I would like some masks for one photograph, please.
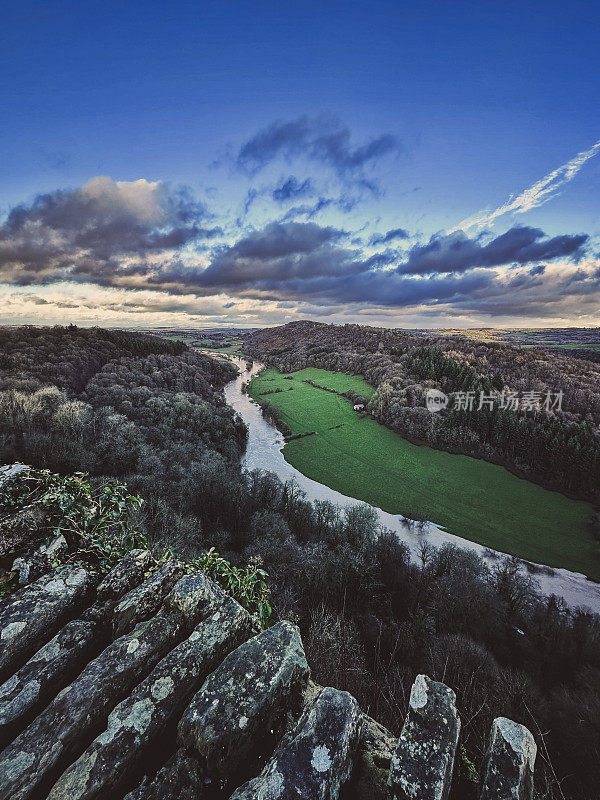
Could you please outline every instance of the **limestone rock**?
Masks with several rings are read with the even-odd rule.
[[[455,755],[460,729],[460,722],[456,709],[454,692],[442,683],[435,682],[423,675],[418,675],[411,690],[409,710],[393,756],[390,770],[389,783],[394,800],[446,800],[450,791]]]
[[[32,554],[28,557],[20,557],[14,560],[12,567],[12,571],[18,571],[19,575],[19,585],[25,585],[35,580],[50,570],[57,558],[68,550],[68,545],[66,539],[60,534],[47,544],[43,544]]]
[[[506,718],[500,717],[493,721],[486,771],[480,800],[533,800],[533,773],[537,749],[533,736],[527,728]]]
[[[250,781],[233,793],[230,800],[253,800],[258,797],[267,797],[271,800],[286,800],[291,797],[300,800],[337,800],[340,787],[347,779],[352,769],[352,759],[358,743],[362,721],[362,713],[355,699],[347,693],[331,688],[326,688],[321,692],[316,701],[304,714],[294,732],[284,738],[272,757],[258,777]]]
[[[13,742],[0,756],[0,800],[23,800],[30,797],[44,785],[63,757],[79,754],[89,734],[121,699],[129,693],[133,688],[174,644],[181,629],[181,620],[175,615],[155,617],[138,625],[133,632],[116,640],[85,668],[78,678],[59,694],[50,704]]]
[[[24,475],[30,471],[30,467],[24,464],[16,463],[16,464],[0,466],[0,488],[2,488],[5,483],[18,475]]]
[[[119,589],[126,589],[135,581],[140,581],[143,577],[142,567],[149,562],[145,551],[140,551],[131,558],[128,554],[103,580],[103,595],[111,599],[97,602],[82,613],[80,618],[69,622],[16,673],[0,687],[0,745],[19,732],[30,719],[33,710],[46,704],[60,689],[64,688],[99,651],[109,643],[110,637],[109,621],[117,600],[114,596]],[[139,610],[127,612],[130,628],[150,615],[147,610],[153,605],[159,606],[164,593],[170,589],[178,574],[168,569],[166,586],[159,580],[159,590],[155,594],[155,603],[139,603]]]
[[[0,745],[9,740],[31,717],[32,713],[36,708],[41,707],[80,672],[94,652],[95,645],[103,640],[103,632],[99,622],[90,622],[79,619],[68,622],[51,641],[43,647],[14,675],[0,687]]]
[[[174,754],[152,779],[147,777],[142,781],[138,787],[127,794],[123,800],[202,800],[204,793],[202,789],[203,783],[198,763],[195,759],[188,756],[183,749],[179,749]]]
[[[46,512],[41,503],[34,503],[0,519],[0,558],[4,559],[8,556],[23,551],[35,544],[47,534],[46,527]]]
[[[193,693],[211,670],[238,644],[254,633],[254,623],[252,618],[233,598],[225,597],[218,611],[197,625],[190,637],[165,656],[145,680],[140,683],[110,714],[107,727],[61,777],[50,792],[48,800],[93,800],[122,785],[127,775],[133,771],[142,754],[163,732],[170,719],[179,717]]]
[[[0,680],[16,670],[50,638],[56,633],[67,615],[79,606],[93,585],[92,576],[84,569],[69,567],[62,567],[42,577],[18,591],[0,606]]]
[[[108,573],[98,587],[97,592],[97,600],[101,602],[111,599],[119,598],[128,591],[139,585],[144,578],[145,573],[152,563],[152,556],[148,550],[136,549],[131,551]]]
[[[113,630],[115,638],[129,631],[139,622],[147,619],[158,611],[166,594],[171,591],[176,582],[182,577],[185,571],[184,565],[179,561],[173,559],[168,561],[139,586],[130,590],[119,602],[114,610],[113,617]]]
[[[189,621],[197,620],[199,612],[208,614],[210,609],[216,609],[222,600],[227,597],[226,593],[202,572],[196,572],[184,576],[175,586],[165,600],[165,609],[179,614],[185,619]],[[197,623],[192,622],[191,628]]]
[[[388,780],[392,757],[397,744],[397,739],[382,725],[365,714],[355,760],[355,767],[350,781],[344,788],[341,796],[350,800],[388,800],[389,795],[388,786]]]
[[[50,704],[0,755],[0,800],[26,800],[56,778],[84,749],[90,735],[110,712],[150,671],[162,657],[181,641],[189,626],[193,627],[212,610],[217,601],[207,578],[199,594],[197,585],[186,582],[186,576],[180,580],[173,590],[190,611],[187,617],[166,607],[156,616],[139,624],[131,634],[120,637],[95,658],[67,688],[60,692]],[[128,555],[106,578],[104,596],[111,597],[118,588],[131,583],[131,575],[145,559],[144,551],[132,551],[133,569],[127,569]],[[194,598],[186,603],[186,591]]]
[[[179,725],[179,738],[182,745],[199,758],[208,778],[247,779],[256,767],[256,760],[271,748],[288,711],[296,704],[308,681],[310,673],[297,626],[284,621],[265,631],[239,647],[208,677],[184,714]]]

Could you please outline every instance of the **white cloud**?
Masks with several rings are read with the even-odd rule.
[[[473,227],[484,228],[497,218],[508,213],[520,214],[525,213],[543,204],[557,195],[560,188],[573,179],[581,169],[584,164],[600,152],[600,140],[589,149],[578,154],[568,162],[554,170],[518,195],[510,197],[505,203],[494,210],[483,210],[461,222],[448,232],[451,233],[460,230],[465,231]]]

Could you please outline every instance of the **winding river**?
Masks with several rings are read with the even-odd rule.
[[[327,500],[341,507],[359,502],[305,476],[286,461],[282,452],[284,441],[282,434],[270,423],[263,418],[259,405],[242,391],[242,384],[250,381],[265,365],[255,361],[251,369],[247,371],[245,359],[228,356],[240,371],[239,376],[225,386],[225,399],[243,419],[249,430],[248,444],[242,465],[248,470],[261,469],[272,471],[283,481],[295,480],[310,501]],[[498,563],[499,559],[506,559],[507,555],[451,534],[432,523],[426,523],[422,529],[407,527],[400,517],[376,508],[381,525],[396,532],[399,538],[408,545],[413,556],[417,556],[423,541],[438,546],[448,543],[475,551],[490,564]],[[541,567],[533,575],[544,595],[554,594],[564,599],[571,608],[584,607],[600,614],[600,584],[590,581],[583,575],[566,570]]]

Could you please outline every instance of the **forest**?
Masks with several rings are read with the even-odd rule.
[[[168,547],[184,555],[197,555],[212,547],[234,564],[261,563],[268,575],[274,621],[285,618],[299,623],[315,681],[351,691],[366,711],[398,735],[416,672],[423,672],[454,687],[463,725],[452,800],[476,799],[491,720],[501,714],[527,725],[535,735],[539,748],[536,776],[539,799],[595,800],[600,779],[600,617],[581,611],[569,611],[560,600],[541,598],[532,577],[525,577],[510,560],[490,568],[472,553],[449,547],[423,547],[416,563],[395,536],[379,527],[371,508],[360,504],[343,510],[326,502],[310,504],[294,484],[284,484],[270,472],[243,472],[239,461],[247,438],[244,424],[225,403],[222,390],[235,368],[179,344],[146,335],[72,327],[0,330],[0,462],[20,461],[65,474],[83,470],[97,482],[116,476],[145,501],[131,522],[159,552]],[[413,406],[407,399],[421,391],[406,362],[406,349],[393,332],[365,334],[365,350],[360,354],[362,333],[351,328],[336,346],[318,331],[297,338],[295,349],[275,330],[269,343],[271,359],[288,371],[312,358],[325,368],[360,372],[377,388],[370,403],[384,414]],[[548,380],[569,382],[566,370],[540,365],[535,373],[535,355],[523,354],[523,366],[503,371],[505,359],[472,342],[461,351],[442,342],[434,345],[444,355],[466,366],[469,358],[478,376],[498,376],[511,385]],[[561,426],[586,425],[585,386],[594,384],[593,365],[576,360]],[[457,382],[437,353],[430,358],[437,378],[421,377],[421,381]],[[418,352],[410,369],[429,370],[429,355]],[[252,350],[257,356],[266,333],[252,336]],[[525,375],[528,357],[534,377]]]
[[[389,329],[350,325],[340,326],[304,321],[253,333],[245,338],[244,351],[286,372],[312,367],[360,374],[377,389],[366,407],[375,419],[410,440],[438,448],[482,458],[505,466],[521,476],[581,499],[597,502],[600,498],[600,365],[593,361],[531,348],[523,349],[500,342],[482,342],[462,336],[422,336]],[[456,408],[455,403],[440,413],[429,413],[424,406],[427,389],[438,388],[453,398],[459,392],[471,392],[475,400],[472,409]],[[542,395],[562,393],[560,407],[523,409],[502,408],[501,398],[530,392]],[[478,409],[480,392],[497,401]]]

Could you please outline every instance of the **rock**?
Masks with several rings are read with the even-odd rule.
[[[262,797],[272,800],[286,800],[291,797],[306,800],[337,800],[341,786],[347,779],[352,769],[353,756],[357,746],[362,723],[362,713],[355,699],[347,693],[331,688],[327,688],[322,691],[314,704],[305,712],[295,731],[284,738],[272,757],[258,777],[250,781],[233,793],[230,800],[252,800]]]
[[[85,668],[75,681],[62,691],[38,717],[13,742],[0,756],[0,800],[25,800],[46,784],[63,759],[72,754],[77,756],[85,746],[87,737],[118,702],[132,690],[135,686],[173,645],[182,626],[178,615],[158,616],[142,623],[131,633],[116,640]]]
[[[537,752],[535,741],[530,731],[525,727],[506,718],[500,717],[493,720],[487,764],[481,796],[481,800],[530,800],[534,797],[533,780],[534,765]]]
[[[455,755],[460,729],[460,722],[456,709],[454,692],[442,683],[435,682],[423,675],[418,675],[411,690],[409,710],[393,756],[390,770],[389,783],[393,800],[446,800],[450,791]]]
[[[210,591],[210,582],[207,578],[202,591],[203,602],[199,600],[197,586],[185,584],[195,600],[187,605],[195,612],[186,619],[178,612],[170,613],[167,607],[154,617],[138,625],[133,632],[117,639],[86,667],[77,678],[52,701],[48,706],[0,755],[0,800],[25,800],[40,791],[40,786],[48,789],[69,763],[79,756],[110,711],[144,678],[162,657],[180,642],[189,626],[194,627],[216,604],[216,595]],[[109,596],[119,582],[121,586],[130,572],[121,566],[126,559],[112,571],[117,579],[104,593]],[[177,594],[185,606],[185,590],[180,587]],[[141,551],[137,551],[136,564],[141,558]],[[186,579],[182,578],[173,591]]]
[[[152,556],[148,550],[136,549],[131,551],[108,573],[98,587],[97,592],[97,600],[101,602],[111,599],[119,598],[127,592],[140,584],[144,578],[146,572],[152,564]]]
[[[244,780],[251,776],[258,758],[268,752],[273,745],[288,712],[297,702],[308,681],[310,673],[297,626],[285,621],[265,631],[239,647],[210,675],[185,712],[179,725],[179,739],[182,745],[199,759],[208,778]]]
[[[201,800],[204,795],[202,788],[202,778],[197,761],[186,754],[184,750],[178,749],[153,779],[145,778],[137,788],[127,794],[123,800]]]
[[[128,592],[119,602],[114,610],[113,617],[113,630],[115,638],[129,631],[139,622],[149,618],[159,609],[166,594],[171,591],[174,585],[185,574],[185,566],[179,561],[173,559],[168,561],[148,578],[144,583]]]
[[[46,511],[41,503],[35,503],[24,507],[0,520],[0,558],[4,559],[8,556],[25,550],[35,544],[47,534],[46,527]]]
[[[32,718],[32,712],[41,707],[79,673],[104,640],[104,631],[99,622],[91,622],[78,619],[67,623],[55,637],[32,657],[19,671],[0,687],[0,746],[10,740]]]
[[[121,787],[127,775],[133,771],[149,745],[159,738],[170,720],[179,717],[196,689],[210,671],[215,668],[231,650],[255,632],[255,624],[251,616],[232,598],[225,596],[218,611],[196,626],[190,637],[165,656],[145,680],[140,683],[110,714],[107,727],[61,777],[50,792],[47,800],[90,800],[103,797]]]
[[[82,602],[93,585],[92,575],[83,569],[66,566],[47,574],[10,596],[0,608],[0,679],[4,679],[18,668],[49,639],[55,634],[68,614],[73,612]]]
[[[344,787],[340,796],[349,800],[388,800],[389,795],[388,786],[388,779],[392,757],[397,744],[397,739],[383,726],[367,715],[364,715],[362,728],[355,760],[355,767],[350,780]]]
[[[60,689],[64,688],[99,651],[108,644],[111,638],[109,622],[112,616],[114,605],[118,599],[114,597],[119,588],[127,588],[132,582],[143,578],[142,566],[147,562],[146,551],[139,551],[133,558],[125,557],[104,579],[103,595],[111,598],[96,603],[82,613],[80,618],[67,623],[55,637],[30,658],[28,662],[0,688],[0,745],[19,732],[30,719],[34,710],[45,705]],[[152,604],[140,602],[140,612],[127,612],[130,629],[138,622],[150,615],[147,611]],[[160,605],[164,592],[171,588],[170,578],[163,592],[156,592],[156,606]],[[171,569],[166,572],[171,576]],[[139,552],[144,554],[140,559]]]
[[[68,550],[68,545],[66,539],[61,534],[53,539],[49,544],[42,544],[33,554],[28,557],[20,557],[14,560],[11,570],[19,572],[19,585],[25,585],[35,580],[50,570],[57,558]]]
[[[217,609],[221,601],[229,596],[202,572],[196,572],[184,576],[175,586],[165,601],[165,609],[179,613],[186,620],[197,620],[199,609],[204,613],[209,614],[209,608]]]
[[[30,472],[30,467],[24,464],[16,463],[16,464],[0,466],[0,489],[10,480],[18,475],[22,476]]]

